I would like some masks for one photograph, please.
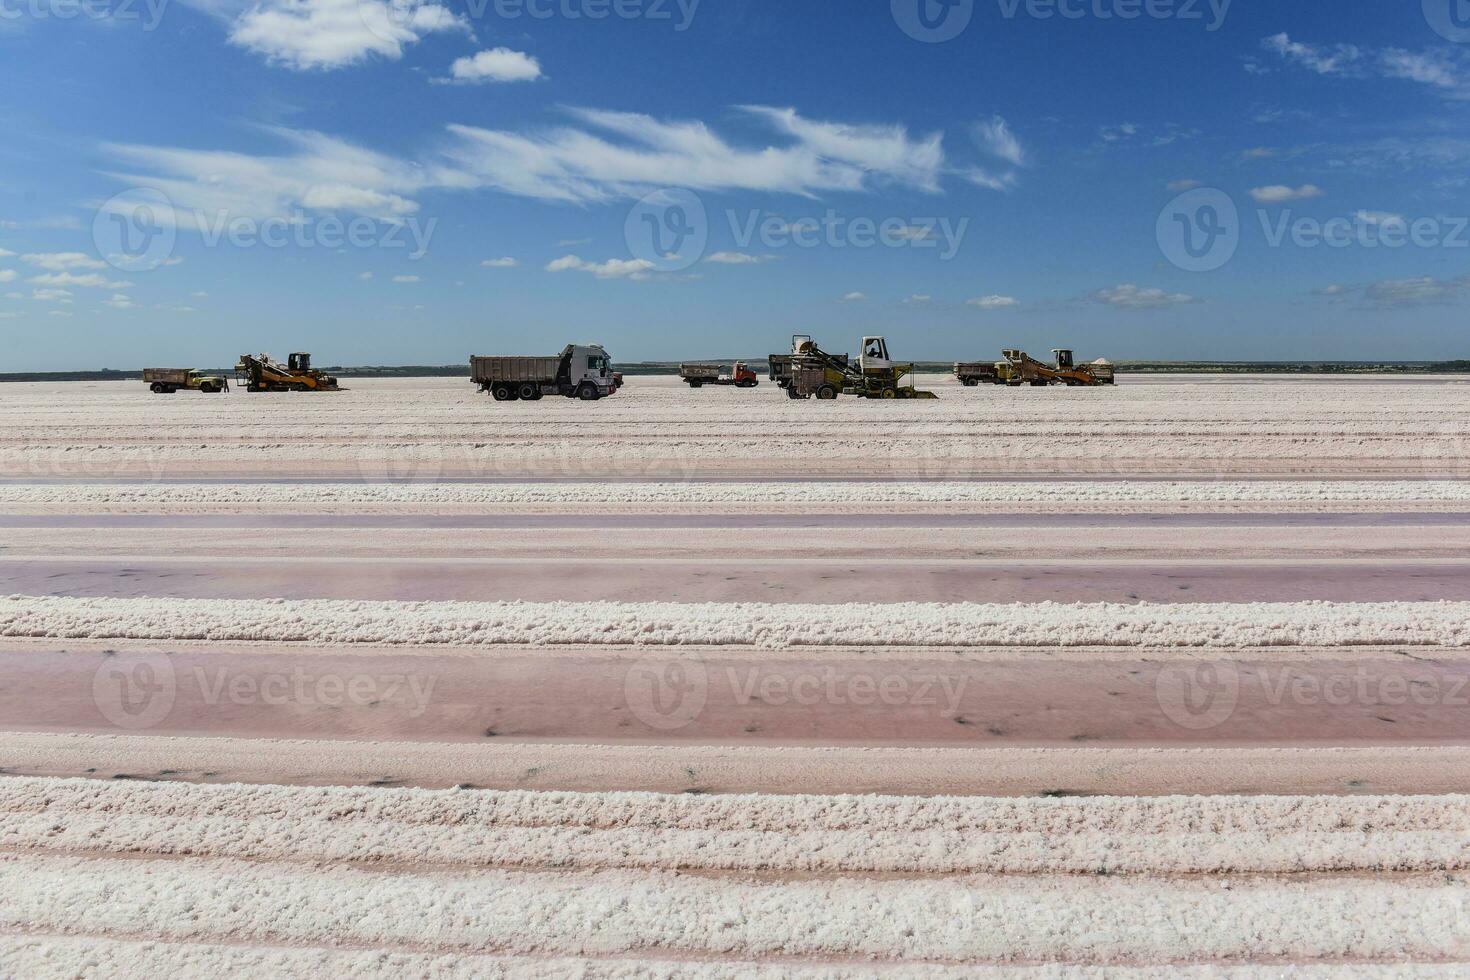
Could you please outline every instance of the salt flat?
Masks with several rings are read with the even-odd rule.
[[[1155,975],[1204,967],[1244,976],[1308,964],[1365,974],[1452,975],[1470,959],[1464,791],[1470,790],[1470,562],[1470,386],[1457,379],[1128,377],[1114,390],[963,389],[948,379],[923,379],[943,397],[932,403],[790,402],[773,388],[690,392],[670,379],[637,379],[603,403],[495,404],[461,379],[355,381],[337,395],[154,395],[136,384],[0,385],[0,745],[0,874],[13,898],[0,925],[0,973],[77,972],[101,963],[124,975],[209,969],[301,974],[851,976],[908,965],[959,977],[1020,965],[1036,975]]]

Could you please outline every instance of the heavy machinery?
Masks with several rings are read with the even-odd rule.
[[[877,336],[863,338],[862,354],[856,366],[846,357],[827,354],[810,337],[794,337],[790,385],[787,389],[789,397],[831,400],[842,394],[881,399],[935,399],[935,393],[917,390],[912,384],[913,364],[892,361],[885,339]]]
[[[1013,386],[1046,386],[1056,384],[1071,386],[1095,386],[1115,384],[1115,373],[1112,364],[1103,359],[1091,364],[1076,365],[1071,349],[1053,349],[1055,363],[1050,365],[1031,357],[1023,351],[1009,349],[1004,352],[1005,366],[1002,372],[1005,383]]]
[[[143,371],[143,381],[149,384],[153,393],[173,393],[181,389],[195,390],[205,393],[217,393],[229,390],[228,380],[222,376],[205,375],[194,369],[160,368],[150,368]]]
[[[956,362],[953,368],[954,375],[964,386],[973,387],[983,383],[1000,385],[1006,383],[999,366],[994,362]]]
[[[238,382],[252,392],[321,391],[341,391],[337,379],[311,367],[311,354],[303,352],[291,353],[286,364],[282,364],[267,354],[250,355],[242,354],[235,369]]]
[[[473,356],[470,361],[471,379],[483,391],[489,392],[496,401],[539,400],[548,395],[594,401],[615,393],[622,384],[622,375],[612,371],[610,359],[605,349],[598,345],[580,345],[570,344],[557,356]]]
[[[789,398],[800,398],[805,396],[797,394],[792,387],[793,364],[795,353],[804,344],[812,341],[811,335],[795,335],[792,339],[792,352],[784,354],[770,354],[769,359],[769,378],[786,392]],[[846,353],[829,356],[846,366],[850,358]]]
[[[713,364],[680,364],[680,378],[691,387],[696,389],[705,385],[732,386],[743,388],[753,388],[759,385],[758,375],[748,367],[747,362],[737,361],[729,368],[728,373],[723,365]]]

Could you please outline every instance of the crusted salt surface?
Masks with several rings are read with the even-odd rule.
[[[0,856],[0,929],[154,937],[172,941],[328,945],[555,956],[684,955],[694,957],[904,960],[911,963],[1070,961],[1149,964],[1247,959],[1407,960],[1440,957],[1470,948],[1470,884],[1460,876],[1440,874],[1374,880],[1355,877],[1298,881],[1248,878],[1229,881],[1089,877],[838,878],[777,880],[657,872],[381,871],[201,858],[183,860],[83,859],[31,853]]]
[[[471,868],[617,869],[829,874],[902,873],[923,875],[1072,873],[1145,875],[1368,871],[1421,872],[1470,870],[1470,797],[1210,797],[1057,799],[925,798],[818,796],[667,796],[654,794],[383,790],[333,787],[214,786],[15,778],[0,781],[0,847],[7,851],[207,857],[290,862],[343,862]]]
[[[1470,602],[1163,604],[1017,604],[921,603],[820,605],[747,603],[487,602],[414,602],[268,599],[256,600],[64,597],[11,595],[0,601],[0,637],[293,642],[309,644],[452,645],[755,646],[769,648],[809,646],[880,647],[911,646],[1107,646],[1148,648],[1397,645],[1456,647],[1470,645]]]
[[[792,482],[504,483],[252,483],[22,484],[0,485],[0,507],[55,505],[86,507],[170,508],[182,506],[339,505],[501,506],[510,505],[691,505],[695,504],[836,505],[887,504],[897,505],[1278,503],[1303,505],[1322,504],[1418,502],[1432,504],[1470,504],[1470,482],[1445,480],[1417,481],[1233,481],[871,482],[811,481]]]

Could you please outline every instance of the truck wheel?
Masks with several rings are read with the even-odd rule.
[[[792,400],[800,400],[802,397],[794,388],[788,387],[784,389],[788,398]]]
[[[898,397],[898,393],[895,389],[889,388],[884,388],[880,394],[880,398],[886,400],[894,399]]]
[[[521,400],[532,401],[537,400],[540,396],[539,386],[531,383],[524,383],[519,388],[518,393]]]
[[[596,386],[589,382],[584,382],[579,387],[577,391],[577,397],[583,401],[596,401],[600,396]]]
[[[492,395],[494,400],[503,402],[514,400],[515,394],[508,384],[496,384],[492,390]]]
[[[219,390],[211,383],[204,383],[200,385],[199,389],[201,393],[214,393]]]
[[[816,397],[820,400],[835,400],[838,396],[837,389],[831,385],[823,385],[816,391]]]

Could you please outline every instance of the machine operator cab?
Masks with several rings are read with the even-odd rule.
[[[800,355],[807,352],[813,346],[813,339],[811,335],[794,335],[792,339],[792,355]]]
[[[1074,369],[1074,355],[1072,350],[1068,349],[1053,349],[1052,353],[1054,354],[1056,368],[1060,371],[1068,371]]]
[[[298,372],[305,373],[310,371],[310,363],[311,357],[310,353],[300,352],[289,354],[288,363],[289,369],[293,372]]]
[[[861,368],[864,373],[891,369],[893,365],[889,357],[886,341],[884,337],[865,337],[863,340]]]

